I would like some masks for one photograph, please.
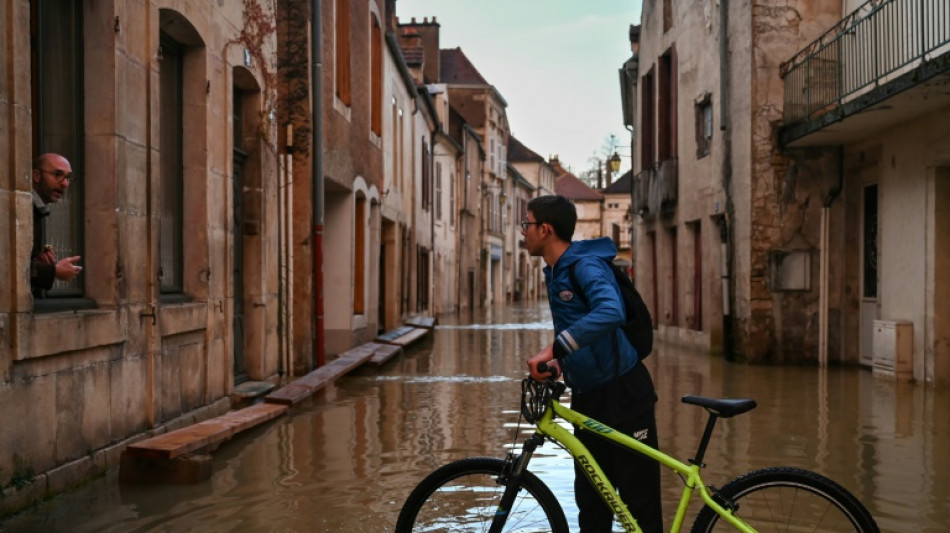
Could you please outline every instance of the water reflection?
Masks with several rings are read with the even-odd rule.
[[[382,368],[358,370],[293,410],[290,416],[237,437],[214,452],[214,473],[210,481],[194,486],[119,486],[114,474],[0,524],[0,531],[160,532],[165,531],[269,531],[390,532],[405,496],[426,473],[451,460],[473,456],[500,457],[530,430],[518,422],[519,380],[525,375],[524,359],[553,339],[547,307],[543,305],[497,308],[485,314],[442,319],[434,334]],[[844,485],[866,503],[884,531],[942,531],[950,521],[950,481],[940,474],[948,471],[947,447],[950,442],[950,396],[946,390],[885,380],[862,370],[740,366],[681,347],[660,345],[648,361],[661,397],[658,412],[661,446],[680,460],[692,457],[706,419],[704,411],[678,401],[685,394],[755,398],[760,406],[749,414],[720,423],[707,454],[707,480],[720,486],[739,473],[764,466],[787,465],[817,470]],[[571,492],[573,470],[562,451],[547,443],[532,462],[532,468],[558,495],[573,524],[575,512]],[[667,472],[663,480],[667,510],[672,513],[682,482]]]

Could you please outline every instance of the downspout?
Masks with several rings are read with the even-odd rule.
[[[154,240],[153,192],[152,183],[154,178],[152,156],[153,150],[151,133],[152,129],[152,64],[159,50],[151,50],[152,36],[152,8],[146,10],[145,58],[149,58],[148,66],[145,70],[145,142],[146,146],[145,155],[145,193],[147,218],[145,235],[146,243],[146,266],[148,274],[146,275],[145,310],[140,316],[140,323],[144,318],[146,361],[146,420],[149,427],[155,426],[157,419],[155,401],[155,372],[156,365],[155,361],[156,309],[153,299],[157,289],[155,285],[156,277],[154,248],[156,244]]]
[[[435,234],[434,224],[435,214],[434,179],[435,133],[430,133],[429,139],[430,147],[428,154],[428,160],[423,162],[428,168],[428,173],[429,185],[428,189],[430,196],[429,207],[430,229],[430,248],[428,256],[428,270],[427,274],[428,294],[428,312],[430,317],[435,317],[435,282],[434,278],[435,266]]]
[[[461,251],[464,245],[464,199],[467,195],[467,191],[464,190],[465,179],[464,171],[459,173],[459,169],[464,167],[464,144],[463,149],[456,154],[455,163],[456,197],[457,201],[459,191],[462,191],[463,201],[456,204],[457,212],[452,214],[456,219],[457,223],[456,242],[456,250]],[[457,257],[456,261],[457,269],[456,283],[455,310],[456,314],[460,313],[462,308],[461,306],[463,287],[463,265],[464,261]]]
[[[840,194],[843,187],[844,175],[844,146],[839,144],[837,153],[838,169],[838,183],[828,191],[823,200],[821,215],[819,253],[820,257],[819,292],[819,364],[824,367],[828,365],[829,287],[829,275],[830,219],[831,206]]]
[[[322,44],[321,40],[322,8],[322,0],[311,0],[311,86],[312,114],[311,123],[312,231],[311,242],[313,259],[312,288],[313,318],[314,322],[312,335],[313,343],[312,353],[315,366],[320,367],[325,364],[324,339],[323,292],[323,259],[322,252],[324,224],[324,179],[322,162],[323,144],[322,117]]]
[[[720,219],[721,253],[721,280],[723,321],[722,325],[723,353],[727,360],[733,360],[734,347],[733,314],[735,307],[735,282],[732,278],[735,258],[734,245],[734,229],[733,224],[735,209],[731,192],[732,178],[732,143],[730,123],[730,107],[729,103],[731,96],[729,79],[731,68],[729,57],[729,0],[720,0],[719,21],[720,90],[720,129],[723,133],[722,185],[725,196],[725,216]]]

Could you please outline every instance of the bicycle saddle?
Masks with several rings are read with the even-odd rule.
[[[718,399],[699,396],[687,395],[682,398],[683,403],[700,406],[711,412],[715,415],[724,418],[729,418],[749,411],[756,407],[756,402],[752,399]]]

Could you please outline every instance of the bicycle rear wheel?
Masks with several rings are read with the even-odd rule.
[[[759,532],[845,532],[878,533],[879,529],[867,509],[848,491],[833,481],[816,473],[796,468],[767,468],[750,472],[739,477],[725,485],[715,497],[719,504],[728,501],[737,505],[736,515]],[[735,530],[709,507],[705,506],[696,518],[692,529],[693,533],[704,533]]]
[[[505,461],[493,458],[469,458],[450,463],[432,472],[411,492],[400,512],[395,529],[395,533],[428,532],[456,532],[471,533],[488,531],[505,487],[497,482],[505,467]],[[509,513],[503,532],[529,533],[538,532],[568,533],[567,522],[560,504],[547,486],[531,472],[525,471],[521,480],[521,489]]]

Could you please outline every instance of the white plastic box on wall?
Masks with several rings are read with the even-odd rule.
[[[909,379],[912,375],[913,333],[913,326],[911,322],[884,320],[875,320],[873,335],[873,359],[872,366],[874,373],[884,375],[893,376],[900,379]]]

